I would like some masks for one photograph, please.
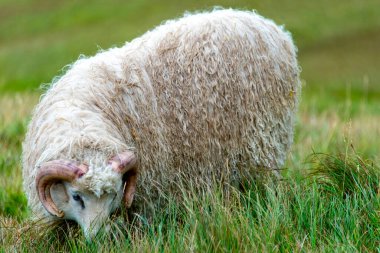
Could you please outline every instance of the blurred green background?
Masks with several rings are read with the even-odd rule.
[[[76,1],[20,0],[16,1],[0,0],[0,93],[7,92],[36,90],[43,83],[50,83],[53,77],[62,73],[61,68],[76,60],[80,54],[93,55],[100,49],[106,49],[113,46],[120,46],[168,19],[179,17],[186,11],[209,9],[213,6],[233,7],[243,9],[255,9],[262,15],[272,19],[278,24],[283,24],[292,33],[299,50],[299,58],[307,97],[326,89],[331,91],[329,99],[332,104],[344,98],[349,86],[355,100],[363,98],[369,103],[375,103],[380,96],[380,63],[380,0],[324,0],[314,1],[292,0],[275,1],[271,0],[257,1],[234,0],[230,1],[181,1],[167,0],[155,1],[151,0],[127,1]],[[322,101],[321,108],[330,101]]]

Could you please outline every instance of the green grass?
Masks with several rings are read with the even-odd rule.
[[[21,234],[5,232],[6,242],[20,242],[15,249],[25,251],[44,251],[49,247],[62,251],[103,251],[168,252],[198,251],[203,252],[224,252],[321,251],[373,251],[379,247],[380,220],[379,216],[380,206],[379,190],[380,184],[380,173],[379,168],[355,155],[338,157],[329,155],[313,154],[311,161],[312,168],[309,174],[297,180],[289,178],[281,181],[269,178],[269,180],[252,182],[246,185],[245,191],[241,192],[233,188],[229,189],[229,198],[225,197],[222,191],[216,190],[197,196],[191,192],[184,192],[184,202],[180,204],[173,200],[167,209],[157,214],[152,223],[145,223],[143,219],[136,219],[134,224],[129,224],[121,218],[112,220],[112,231],[100,236],[89,244],[76,228],[64,226],[53,231],[41,225],[20,225],[15,231],[26,230]],[[35,237],[40,238],[44,243],[36,243]],[[6,243],[6,247],[13,248]]]
[[[303,1],[299,0],[267,1],[222,0],[218,1],[147,1],[90,1],[62,1],[0,0],[0,252],[19,251],[63,251],[96,252],[100,251],[169,252],[195,251],[200,252],[253,252],[260,251],[331,252],[380,251],[380,160],[379,151],[380,129],[380,60],[380,1],[339,0]],[[228,198],[218,189],[199,195],[184,191],[184,202],[180,204],[172,200],[168,208],[157,214],[152,222],[148,223],[141,217],[132,222],[123,220],[122,216],[115,216],[110,223],[112,229],[89,244],[75,226],[62,225],[54,230],[55,225],[30,222],[30,214],[22,187],[22,177],[20,161],[21,147],[30,113],[41,92],[40,83],[50,83],[54,76],[60,75],[64,66],[76,60],[80,54],[93,55],[101,48],[121,45],[167,19],[181,16],[184,11],[208,8],[215,5],[254,9],[290,29],[299,48],[299,59],[302,70],[303,93],[298,116],[294,146],[289,156],[280,181],[270,178],[247,183],[243,192],[232,189]]]

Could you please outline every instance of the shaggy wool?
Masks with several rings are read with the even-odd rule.
[[[237,182],[253,173],[252,168],[278,169],[283,165],[293,140],[293,130],[300,91],[299,70],[296,58],[296,49],[289,33],[271,21],[253,12],[226,9],[186,15],[180,19],[168,21],[121,47],[103,51],[92,57],[77,60],[64,75],[53,82],[34,111],[23,146],[23,166],[24,188],[31,208],[36,216],[49,216],[38,199],[35,182],[36,175],[42,163],[55,159],[67,159],[90,165],[89,172],[75,183],[99,196],[105,192],[117,191],[122,179],[106,165],[109,158],[125,150],[132,150],[137,154],[140,162],[138,183],[133,210],[144,210],[148,206],[155,208],[155,200],[162,194],[170,195],[186,185],[210,185],[215,178],[226,183]]]

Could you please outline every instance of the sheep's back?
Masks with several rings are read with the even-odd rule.
[[[169,130],[166,134],[165,141],[174,156],[180,158],[175,162],[180,164],[184,160],[198,161],[202,160],[208,162],[226,157],[231,154],[248,154],[247,158],[256,165],[275,168],[283,165],[284,155],[292,141],[292,121],[297,101],[296,93],[298,89],[298,69],[293,45],[288,35],[272,23],[253,14],[234,12],[226,12],[226,15],[205,16],[203,22],[198,21],[196,25],[178,25],[161,40],[145,67],[150,74],[157,101],[160,117]]]
[[[254,13],[224,10],[208,14],[200,14],[183,18],[179,21],[165,24],[143,37],[143,48],[147,51],[143,69],[148,79],[150,96],[154,98],[154,110],[143,111],[146,106],[141,108],[142,114],[150,115],[149,120],[136,127],[140,137],[136,143],[147,166],[143,168],[142,183],[145,187],[153,182],[167,184],[178,179],[178,175],[186,174],[191,180],[204,179],[209,176],[232,174],[245,175],[254,167],[276,169],[282,167],[293,138],[293,127],[299,89],[298,70],[295,48],[289,34],[271,22]]]

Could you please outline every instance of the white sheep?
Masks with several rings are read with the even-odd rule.
[[[254,168],[278,169],[283,165],[293,140],[293,128],[300,90],[299,70],[296,58],[296,49],[288,32],[254,12],[227,9],[187,15],[177,20],[168,21],[119,48],[114,48],[99,53],[94,57],[78,59],[61,78],[52,84],[35,109],[23,146],[23,166],[24,188],[28,198],[28,202],[36,217],[47,217],[53,219],[71,219],[79,222],[87,237],[94,236],[103,222],[122,202],[142,212],[148,206],[152,206],[162,193],[168,195],[178,191],[177,186],[189,183],[200,185],[210,183],[215,177],[228,183],[249,176]]]

